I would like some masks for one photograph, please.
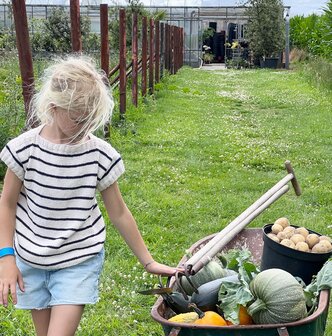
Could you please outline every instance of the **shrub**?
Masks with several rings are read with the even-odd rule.
[[[255,58],[279,57],[279,56],[285,45],[285,40],[283,12],[283,5],[281,0],[248,0],[246,4],[248,5],[246,12],[249,18],[246,28],[246,37],[249,43],[249,47],[252,51]]]
[[[327,6],[324,10],[324,14],[319,16],[320,15],[313,14],[306,17],[302,16],[296,16],[290,19],[290,40],[292,46],[305,50],[311,54],[320,56],[332,60],[332,35],[331,31],[332,23],[332,0],[327,3]]]
[[[38,52],[42,51],[64,53],[72,51],[71,40],[71,25],[69,12],[63,7],[55,7],[52,11],[48,19],[33,19],[30,23],[32,33],[31,36],[31,44],[33,52]],[[94,50],[98,49],[100,41],[96,34],[90,33],[90,18],[87,16],[80,16],[80,26],[82,38],[82,44],[86,50],[90,50],[91,47]]]

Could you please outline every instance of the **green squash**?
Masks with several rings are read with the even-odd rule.
[[[255,298],[254,302],[250,304],[247,310],[256,324],[273,324],[293,322],[301,319],[307,316],[306,300],[302,286],[298,282],[290,273],[280,269],[269,269],[261,272],[250,282],[250,290]]]
[[[187,295],[191,296],[194,292],[196,288],[197,289],[202,285],[213,280],[219,279],[224,277],[228,275],[227,270],[222,267],[221,263],[216,261],[212,260],[195,274],[192,276],[190,276],[190,280],[195,288],[193,288],[185,276],[181,276],[181,285]]]

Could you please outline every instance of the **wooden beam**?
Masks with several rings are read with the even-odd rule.
[[[119,12],[120,20],[120,28],[119,32],[120,38],[119,48],[120,50],[119,57],[120,71],[119,69],[120,75],[119,91],[120,97],[120,112],[121,118],[123,118],[126,110],[126,13],[125,9],[121,8]]]
[[[82,51],[82,42],[81,38],[80,21],[80,4],[79,0],[70,0],[70,8],[71,28],[71,35],[72,51],[74,52],[81,53]]]
[[[152,94],[154,93],[154,65],[155,61],[154,42],[154,21],[151,17],[150,19],[149,26],[149,93]]]
[[[132,17],[132,102],[137,108],[138,102],[138,17],[137,13],[134,13]]]
[[[24,0],[12,0],[13,9],[13,13],[15,26],[16,36],[16,43],[18,51],[20,71],[22,80],[23,97],[24,101],[24,106],[26,114],[26,123],[28,127],[33,127],[37,126],[37,122],[32,120],[31,119],[29,108],[30,106],[31,99],[34,93],[34,77],[32,56],[30,44],[28,25],[25,2]]]
[[[100,23],[101,45],[101,67],[108,77],[109,75],[109,60],[110,54],[109,43],[109,39],[108,18],[108,4],[100,4]]]

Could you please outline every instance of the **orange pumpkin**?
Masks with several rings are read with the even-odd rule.
[[[197,313],[199,317],[193,324],[198,325],[220,326],[227,326],[227,322],[217,313],[213,311],[206,311],[204,312],[199,309],[195,304],[190,304],[189,306]]]
[[[252,317],[248,314],[247,309],[243,306],[241,305],[239,309],[239,324],[242,325],[249,325],[253,324],[253,322]],[[227,323],[227,325],[232,325],[234,324],[230,321],[226,321]]]
[[[227,322],[223,319],[224,318],[217,313],[212,311],[207,311],[203,313],[204,315],[195,321],[194,324],[202,325],[219,326],[227,326]]]

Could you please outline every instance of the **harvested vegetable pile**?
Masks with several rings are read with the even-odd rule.
[[[317,307],[320,290],[332,288],[332,259],[328,260],[309,285],[305,286],[292,275],[282,269],[270,269],[260,272],[259,268],[252,261],[251,251],[244,249],[235,249],[220,255],[209,263],[196,274],[188,279],[182,276],[181,281],[188,296],[188,312],[175,315],[169,319],[170,322],[220,326],[251,324],[275,324],[292,322],[300,320],[312,313]]]

